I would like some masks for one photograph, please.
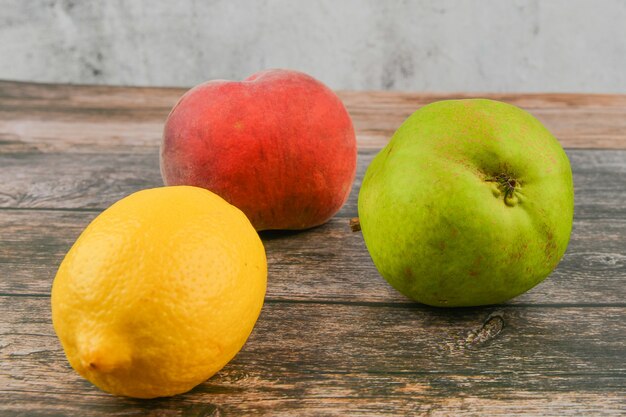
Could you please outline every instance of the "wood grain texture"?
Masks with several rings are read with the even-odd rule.
[[[357,177],[348,203],[330,223],[304,232],[270,232],[262,234],[268,257],[269,277],[267,301],[255,330],[241,353],[221,372],[191,392],[174,398],[144,401],[113,397],[98,390],[70,369],[51,326],[49,292],[59,262],[82,230],[97,214],[117,200],[137,190],[162,185],[158,164],[158,148],[163,120],[184,89],[48,85],[0,81],[0,415],[87,415],[219,416],[226,415],[443,415],[626,415],[626,96],[557,94],[485,95],[525,107],[547,124],[567,149],[573,167],[576,197],[574,231],[566,256],[553,274],[536,288],[504,305],[469,309],[433,309],[411,302],[389,287],[373,266],[360,233],[350,232],[349,219],[357,215],[356,198],[366,166],[403,120],[419,106],[441,99],[467,96],[457,95],[363,92],[340,92],[355,122],[360,147]]]
[[[170,110],[186,89],[51,85],[0,81],[0,143],[4,149],[13,152],[36,150],[43,152],[61,151],[74,153],[87,152],[152,152],[160,140],[163,124]],[[432,94],[385,92],[338,92],[354,121],[360,148],[380,149],[405,119],[421,106],[437,100],[457,98],[484,97],[505,101],[519,106],[531,112],[546,125],[566,148],[603,148],[626,149],[626,95],[562,94]]]
[[[412,303],[394,290],[380,277],[369,256],[360,233],[351,232],[348,218],[335,218],[326,225],[304,232],[275,232],[262,234],[268,259],[269,278],[267,297],[274,300],[309,300],[352,303]],[[576,220],[568,250],[558,268],[540,285],[508,303],[523,305],[626,305],[626,287],[623,280],[626,275],[626,218]],[[0,274],[3,278],[0,282],[0,294],[15,294],[48,295],[57,268],[65,254],[87,224],[96,216],[98,212],[0,210]]]
[[[154,149],[149,153],[87,153],[75,154],[59,152],[49,153],[34,152],[12,153],[2,153],[0,144],[0,208],[26,208],[85,209],[103,210],[121,198],[141,189],[163,186],[159,169],[158,150]],[[577,218],[595,218],[599,216],[614,218],[626,218],[626,208],[623,203],[626,199],[626,150],[567,150],[574,176],[576,200],[575,214]],[[349,200],[338,215],[352,217],[357,215],[356,203],[362,178],[367,167],[378,150],[365,150],[359,152],[357,175]]]
[[[97,213],[115,201],[139,189],[160,186],[157,158],[148,154],[35,154],[2,154],[4,181],[0,181],[0,218],[0,272],[6,279],[0,282],[0,293],[47,294],[56,269],[63,256],[80,232]],[[524,304],[596,303],[601,304],[623,303],[626,298],[626,287],[622,284],[626,271],[626,209],[623,204],[626,199],[626,151],[590,151],[570,150],[576,188],[575,224],[572,239],[563,261],[549,280],[512,302]],[[381,279],[370,259],[360,233],[351,233],[348,218],[357,216],[356,203],[360,179],[375,152],[366,150],[360,153],[357,178],[349,201],[334,220],[322,227],[298,233],[264,233],[271,278],[267,296],[279,299],[307,299],[313,297],[320,300],[380,302],[408,302]],[[35,208],[39,210],[20,211],[15,208]],[[54,169],[55,177],[48,175]]]
[[[521,308],[435,309],[412,306],[357,306],[272,302],[266,304],[253,334],[240,354],[217,375],[189,393],[172,399],[141,401],[114,398],[100,392],[72,371],[65,359],[51,327],[48,298],[0,297],[5,314],[0,317],[4,364],[0,378],[7,401],[0,404],[0,410],[29,412],[38,411],[37,404],[46,403],[47,413],[77,413],[81,415],[103,415],[115,411],[133,415],[151,411],[170,412],[180,415],[196,409],[206,415],[264,413],[275,415],[380,415],[418,413],[472,415],[482,412],[504,415],[522,410],[529,414],[551,415],[601,413],[618,415],[623,409],[625,369],[623,362],[625,339],[624,308],[599,308],[593,316],[584,308]],[[35,402],[34,409],[20,407]]]

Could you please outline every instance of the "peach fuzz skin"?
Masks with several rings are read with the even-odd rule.
[[[289,70],[274,69],[259,72],[240,82],[220,80],[209,81],[190,89],[179,101],[166,120],[161,150],[161,172],[166,185],[193,185],[211,190],[243,211],[257,230],[278,229],[305,229],[325,223],[340,209],[347,199],[355,177],[357,151],[355,134],[349,114],[336,94],[320,82],[305,74]]]

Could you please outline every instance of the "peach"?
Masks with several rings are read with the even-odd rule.
[[[257,230],[276,229],[305,229],[325,223],[340,209],[347,199],[355,176],[357,151],[355,134],[350,117],[341,101],[334,92],[311,76],[291,70],[272,69],[256,73],[242,82],[219,80],[209,81],[193,88],[183,95],[169,115],[165,125],[161,149],[161,172],[166,185],[193,185],[211,190],[243,211]]]

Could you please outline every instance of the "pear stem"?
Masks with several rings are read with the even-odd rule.
[[[352,232],[357,232],[361,230],[361,228],[360,221],[358,217],[353,217],[355,218],[351,218],[349,223],[351,228]]]

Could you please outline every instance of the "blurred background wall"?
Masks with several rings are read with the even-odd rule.
[[[258,70],[270,67],[286,67],[308,72],[336,89],[374,89],[428,91],[519,91],[626,92],[626,0],[415,0],[411,1],[353,0],[216,0],[212,1],[190,0],[0,0],[0,79],[29,80],[48,82],[168,86],[190,86],[212,78],[241,79]]]

